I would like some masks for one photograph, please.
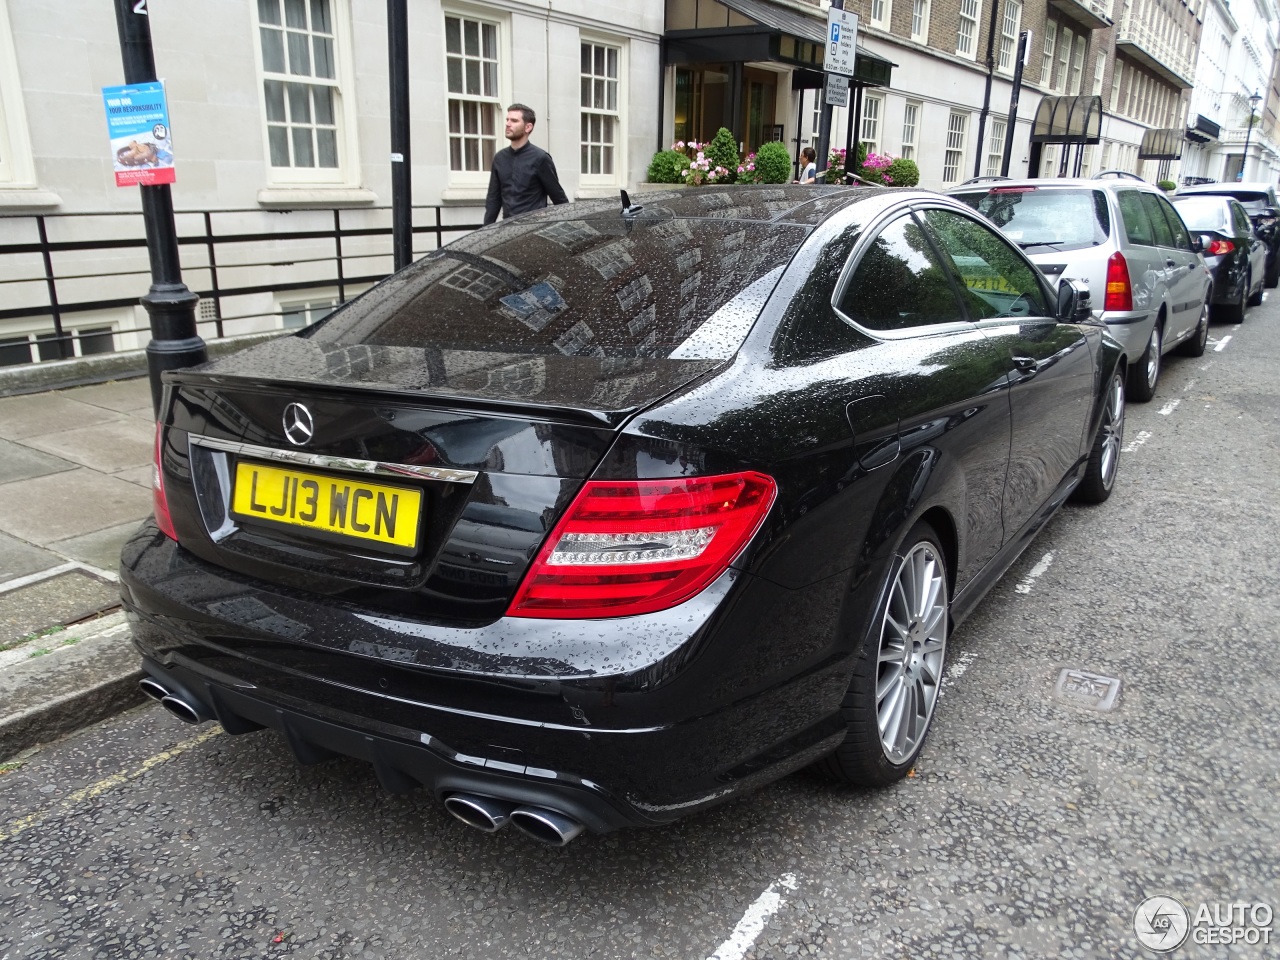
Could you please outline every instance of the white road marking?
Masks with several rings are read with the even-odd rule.
[[[1052,552],[1048,552],[1042,558],[1015,587],[1016,592],[1023,594],[1030,593],[1035,581],[1047,571],[1053,562],[1054,556]]]
[[[1177,407],[1181,403],[1181,399],[1176,399],[1167,403],[1159,410],[1159,414],[1167,416],[1171,414]]]
[[[1198,382],[1198,378],[1193,378],[1184,386],[1183,391],[1188,393]]]
[[[1127,453],[1131,453],[1135,451],[1154,435],[1147,431],[1140,431],[1136,438],[1123,448],[1123,452]]]
[[[975,653],[967,652],[958,657],[945,671],[939,694],[941,696],[942,692],[954,684],[966,671],[976,658]]]
[[[1227,335],[1217,342],[1214,348],[1214,352],[1222,352],[1223,350],[1232,339],[1232,335]]]
[[[798,885],[794,874],[785,874],[756,899],[754,903],[748,908],[728,939],[721,944],[707,960],[740,960],[762,932],[767,921],[777,910],[782,902],[782,897],[776,888],[781,887],[789,891],[794,891]]]

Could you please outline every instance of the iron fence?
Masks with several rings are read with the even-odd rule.
[[[200,333],[206,340],[223,338],[230,322],[281,317],[288,311],[226,312],[227,302],[247,296],[336,287],[339,303],[346,301],[348,290],[363,288],[384,278],[390,271],[392,232],[390,206],[293,210],[240,209],[177,211],[178,240],[186,283],[201,299]],[[11,321],[51,321],[52,329],[37,334],[34,344],[41,361],[74,357],[78,341],[83,353],[110,352],[116,335],[150,333],[147,325],[114,325],[80,333],[72,329],[76,315],[134,308],[149,285],[150,267],[125,263],[121,268],[86,272],[75,264],[95,255],[146,255],[146,241],[141,212],[62,214],[13,214],[0,216],[0,344]],[[413,232],[415,258],[481,226],[478,222],[446,223],[445,212],[473,217],[475,210],[415,205]],[[100,281],[119,287],[121,279],[137,276],[136,295],[87,297],[67,290]],[[302,228],[264,229],[278,223],[268,218],[297,213],[311,222]],[[260,219],[263,229],[244,229],[239,223],[248,217]],[[233,276],[254,273],[254,282],[234,282]],[[219,257],[233,246],[238,257]],[[220,219],[236,222],[219,230]],[[42,283],[43,297],[31,294]],[[25,305],[12,306],[14,299],[26,299]],[[15,297],[20,287],[26,297]]]

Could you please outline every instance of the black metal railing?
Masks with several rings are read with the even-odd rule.
[[[198,317],[199,332],[206,340],[224,338],[229,322],[282,317],[287,311],[226,312],[226,301],[250,295],[337,287],[339,303],[346,301],[348,289],[366,287],[389,274],[392,255],[391,212],[389,206],[292,210],[233,209],[177,212],[179,246],[189,287],[212,306],[212,314]],[[52,326],[36,334],[35,344],[41,361],[75,356],[78,341],[82,352],[105,352],[114,335],[150,332],[148,326],[110,325],[109,334],[98,319],[96,328],[79,334],[72,327],[75,315],[135,307],[150,284],[141,212],[2,215],[0,223],[8,242],[0,242],[0,345],[14,346],[17,341],[6,340],[5,321],[41,319]],[[414,258],[441,247],[447,240],[481,227],[480,223],[445,224],[440,206],[414,206]],[[219,218],[244,219],[247,214],[266,218],[297,213],[313,221],[331,221],[331,226],[284,230],[217,229]],[[137,275],[137,293],[129,296],[89,298],[67,294],[68,286]],[[67,261],[113,251],[139,251],[139,266],[95,272],[80,272]],[[265,282],[235,283],[232,278],[247,271],[274,273]],[[219,252],[232,246],[257,252],[246,259],[220,259]],[[28,304],[11,306],[17,285],[26,286]],[[74,235],[69,239],[51,239],[51,228],[67,226],[78,220],[73,229],[55,231]],[[31,288],[43,282],[45,297],[31,298]],[[355,251],[351,241],[372,240]],[[306,279],[293,279],[306,266]],[[23,262],[36,254],[39,265]]]

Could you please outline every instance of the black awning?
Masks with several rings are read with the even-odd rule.
[[[1187,128],[1186,135],[1186,140],[1197,143],[1206,143],[1220,138],[1221,130],[1220,125],[1197,113],[1194,123]]]
[[[1032,143],[1099,144],[1102,113],[1101,96],[1062,96],[1042,98],[1037,110],[1030,139]]]
[[[1139,148],[1138,159],[1152,159],[1169,160],[1181,158],[1186,136],[1186,132],[1182,129],[1148,129],[1144,134]]]
[[[826,41],[825,19],[821,20],[788,8],[782,7],[764,0],[716,0],[721,4],[764,26],[819,45],[825,45]]]

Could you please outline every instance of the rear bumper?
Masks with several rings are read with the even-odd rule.
[[[718,583],[681,609],[687,632],[673,645],[669,619],[629,618],[627,648],[653,651],[644,667],[632,662],[623,674],[574,669],[574,663],[491,655],[489,659],[433,640],[423,625],[369,617],[338,602],[283,594],[239,579],[190,555],[146,524],[125,547],[121,588],[144,666],[160,683],[184,692],[232,734],[268,727],[280,733],[303,764],[340,754],[368,760],[385,788],[398,792],[422,785],[439,797],[459,791],[560,810],[596,831],[670,822],[799,769],[839,745],[845,733],[839,707],[852,665],[846,654],[777,613],[795,605],[793,592],[756,580],[749,591]],[[539,622],[554,635],[558,622]],[[768,651],[771,670],[759,660]]]

